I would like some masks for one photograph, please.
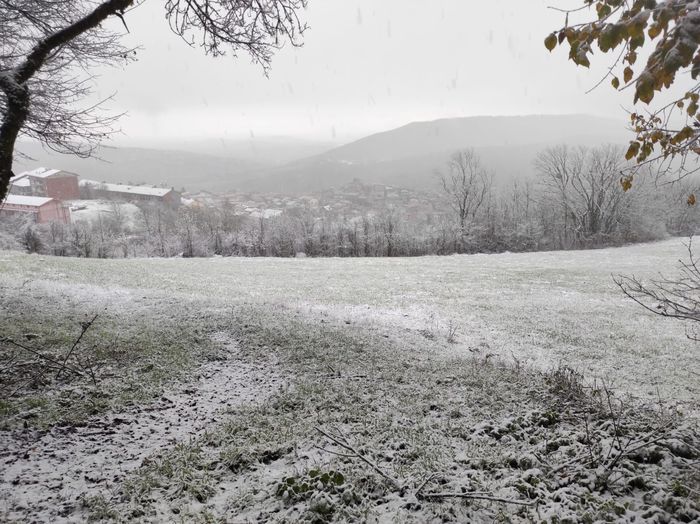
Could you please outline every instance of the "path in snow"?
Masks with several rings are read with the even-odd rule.
[[[211,424],[219,420],[217,415],[225,409],[250,402],[260,402],[283,385],[283,379],[263,364],[251,364],[236,358],[237,344],[228,341],[223,345],[230,355],[227,360],[207,363],[198,369],[193,380],[167,393],[153,404],[123,412],[91,418],[84,427],[53,428],[50,432],[40,435],[33,431],[0,432],[3,450],[0,454],[0,520],[59,522],[76,522],[76,512],[82,497],[110,492],[130,472],[139,467],[145,458],[157,451],[199,436]]]

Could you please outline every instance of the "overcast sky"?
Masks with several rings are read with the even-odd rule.
[[[202,49],[192,49],[170,32],[163,16],[163,0],[149,0],[128,15],[129,43],[142,45],[138,61],[124,68],[101,72],[100,95],[118,93],[110,108],[130,113],[121,121],[122,130],[132,139],[160,137],[229,137],[283,135],[342,141],[416,121],[459,116],[583,113],[626,118],[621,105],[629,103],[631,93],[617,94],[607,83],[589,95],[584,93],[599,80],[611,58],[603,56],[599,66],[591,70],[579,69],[567,60],[564,48],[549,55],[542,43],[547,33],[563,24],[562,14],[547,9],[547,5],[580,6],[581,0],[310,0],[306,16],[309,26],[303,48],[286,47],[275,56],[269,78],[245,56],[214,59],[204,56]]]

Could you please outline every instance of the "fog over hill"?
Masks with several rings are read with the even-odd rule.
[[[255,172],[262,169],[271,168],[330,149],[334,144],[327,142],[316,142],[284,137],[272,137],[240,140],[222,139],[199,139],[171,141],[158,140],[141,143],[137,146],[132,142],[126,140],[123,145],[100,148],[95,158],[82,159],[71,155],[64,155],[43,149],[38,143],[28,142],[21,143],[19,150],[31,159],[16,157],[15,172],[32,169],[40,165],[63,169],[75,172],[86,178],[107,182],[125,182],[172,186],[178,189],[201,190],[220,192],[237,188]]]
[[[201,138],[161,139],[157,138],[136,142],[126,139],[120,144],[121,146],[180,151],[226,158],[232,158],[261,166],[274,166],[281,165],[328,151],[341,144],[328,141],[316,141],[287,136],[266,136],[262,137],[238,138]]]
[[[50,152],[33,143],[23,143],[19,149],[33,160],[17,158],[16,172],[41,165],[73,171],[86,178],[109,182],[126,182],[173,186],[180,189],[222,192],[236,189],[282,193],[312,192],[342,185],[357,177],[367,183],[379,183],[412,188],[434,188],[437,182],[436,172],[444,167],[452,152],[462,148],[475,148],[486,166],[495,173],[501,182],[529,176],[533,173],[532,163],[538,152],[547,147],[562,143],[591,146],[606,143],[626,144],[631,137],[620,121],[581,115],[558,116],[470,117],[411,123],[403,127],[372,135],[333,149],[330,144],[282,137],[239,140],[223,139],[201,139],[147,142],[141,147],[103,147],[98,151],[99,158],[82,159]]]
[[[230,158],[180,151],[126,147],[101,147],[97,153],[98,157],[84,159],[69,155],[63,155],[48,151],[33,143],[22,143],[19,149],[32,159],[16,158],[15,173],[39,166],[45,166],[74,172],[85,178],[103,182],[163,185],[178,189],[220,191],[224,191],[236,186],[249,177],[250,171],[261,167],[253,163]]]
[[[538,152],[547,147],[561,143],[592,146],[608,143],[626,144],[631,136],[619,121],[583,115],[560,115],[554,116],[476,117],[446,119],[427,122],[417,122],[386,132],[375,134],[316,156],[270,170],[261,171],[243,185],[248,188],[294,192],[321,189],[346,183],[356,177],[368,182],[376,182],[406,187],[423,188],[435,187],[437,178],[435,171],[443,168],[451,153],[461,148],[473,148],[477,150],[485,166],[495,172],[501,181],[531,175],[533,171],[532,163]]]

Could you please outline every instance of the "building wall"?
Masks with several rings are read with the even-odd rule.
[[[31,195],[34,196],[46,197],[46,189],[45,180],[41,178],[33,177],[30,176],[29,179],[30,181]]]
[[[181,196],[179,192],[172,190],[163,197],[163,200],[169,205],[173,207],[177,207],[181,205]]]
[[[53,221],[60,222],[66,224],[70,224],[70,211],[58,201],[52,201],[40,206],[30,206],[4,203],[0,209],[0,214],[10,215],[23,214],[32,215],[32,219],[38,223],[47,223]]]
[[[163,201],[161,197],[154,195],[148,195],[135,193],[104,190],[97,189],[96,193],[100,196],[107,199],[112,199],[130,202],[149,201],[158,202]]]
[[[70,223],[70,213],[67,207],[63,206],[61,202],[57,201],[51,201],[40,207],[37,219],[37,223],[45,223],[53,221],[61,222],[66,224]]]
[[[176,191],[170,191],[163,196],[142,194],[131,192],[122,192],[103,189],[98,186],[91,186],[85,191],[90,198],[101,198],[115,200],[120,200],[128,202],[159,202],[172,207],[178,207],[181,203],[181,199],[180,194]]]
[[[4,203],[0,208],[0,216],[31,215],[31,219],[36,222],[38,217],[38,208],[34,206],[22,206]]]
[[[80,198],[80,194],[78,180],[78,176],[68,175],[63,176],[56,176],[45,179],[45,196],[61,200],[74,200]]]

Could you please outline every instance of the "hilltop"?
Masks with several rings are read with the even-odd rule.
[[[292,193],[340,186],[358,177],[368,183],[379,183],[414,188],[433,188],[436,183],[436,171],[442,169],[452,153],[458,149],[475,148],[485,164],[502,181],[531,176],[533,172],[533,161],[538,153],[547,147],[560,144],[595,146],[606,143],[625,144],[629,139],[628,133],[620,123],[613,120],[583,115],[555,115],[549,116],[519,116],[455,118],[413,123],[391,130],[366,137],[315,156],[293,162],[277,168],[260,170],[242,184],[246,189],[283,191]]]
[[[39,164],[75,172],[84,177],[106,182],[163,185],[195,191],[227,192],[236,190],[296,194],[319,191],[342,186],[357,178],[368,184],[377,183],[415,189],[433,189],[436,183],[436,171],[441,170],[455,149],[475,148],[486,166],[503,182],[533,175],[533,159],[544,148],[563,143],[575,145],[594,146],[604,143],[628,143],[628,133],[618,121],[583,115],[542,116],[465,117],[413,123],[394,129],[370,135],[345,145],[328,149],[328,142],[309,142],[291,138],[233,140],[157,141],[138,147],[104,147],[97,151],[97,158],[84,159],[48,152],[33,143],[23,143],[19,149],[33,160],[16,159],[17,170],[23,170]]]

